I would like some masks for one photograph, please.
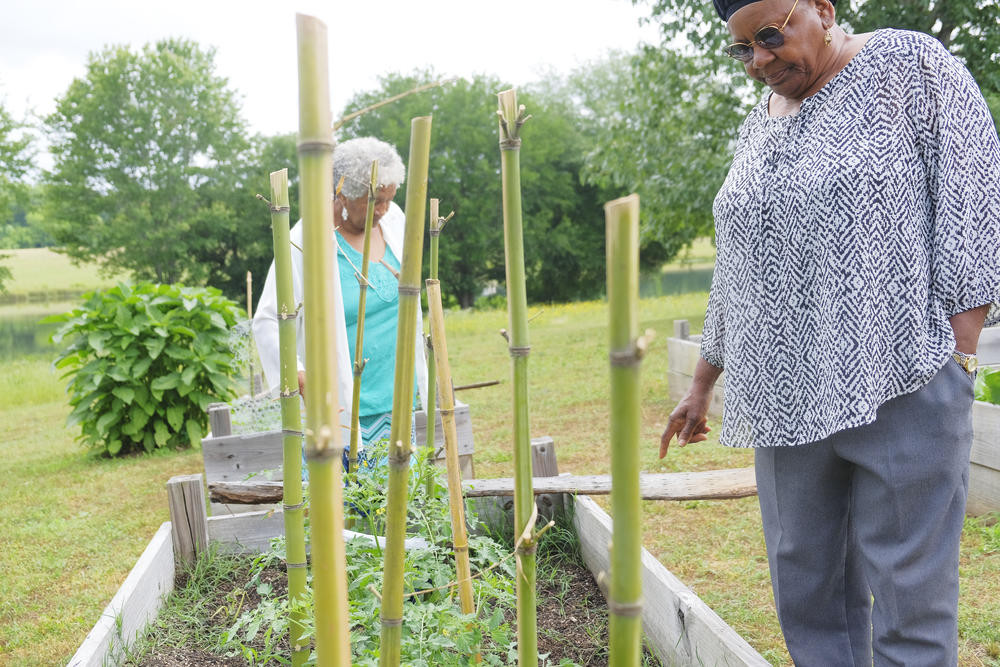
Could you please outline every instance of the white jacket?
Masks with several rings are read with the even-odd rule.
[[[272,261],[253,320],[252,327],[267,384],[274,396],[279,393],[280,368],[275,267]],[[333,282],[337,359],[337,374],[339,389],[339,403],[342,426],[350,428],[353,382],[353,361],[350,357],[341,293],[340,275],[337,264],[338,256],[334,251]],[[391,201],[389,209],[379,222],[387,245],[401,263],[405,226],[405,216],[399,206]],[[300,220],[290,231],[292,271],[294,301],[296,305],[303,303],[303,255],[295,246],[302,247],[302,224]],[[427,368],[425,359],[421,311],[418,307],[416,335],[416,375],[421,407],[426,404],[427,384]],[[297,370],[305,370],[305,335],[303,309],[300,308],[296,320]],[[309,391],[307,378],[305,391]]]

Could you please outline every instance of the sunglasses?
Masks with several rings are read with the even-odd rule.
[[[748,43],[739,42],[728,45],[722,50],[731,58],[744,62],[749,62],[753,57],[753,48],[755,44],[770,50],[784,45],[784,38],[783,31],[790,19],[799,1],[795,0],[787,17],[780,27],[774,24],[763,27],[754,35],[754,40]]]

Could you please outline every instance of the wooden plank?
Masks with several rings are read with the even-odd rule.
[[[749,468],[693,472],[646,474],[640,475],[640,492],[644,500],[680,500],[737,498],[756,495],[756,486],[753,468]],[[609,475],[578,476],[574,475],[562,475],[557,477],[545,478],[534,477],[533,484],[535,494],[564,493],[583,495],[609,495],[611,490],[611,479]],[[472,480],[463,483],[463,491],[466,497],[497,496],[513,496],[513,478],[507,478]]]
[[[91,631],[69,662],[69,667],[101,667],[106,664],[119,664],[124,658],[126,649],[130,648],[149,622],[154,620],[166,597],[173,589],[175,567],[170,522],[162,524]]]
[[[976,516],[992,512],[1000,511],[1000,471],[973,463],[970,466],[969,490],[966,513],[971,516]]]
[[[551,437],[532,438],[530,442],[531,452],[533,477],[537,478],[546,477],[555,477],[559,476],[555,445]],[[565,503],[563,494],[536,494],[535,500],[540,516],[551,520],[564,511]]]
[[[737,498],[756,495],[756,486],[753,468],[749,468],[673,473],[644,474],[640,476],[640,492],[645,500],[680,500]],[[610,475],[579,476],[575,475],[561,475],[556,477],[533,477],[533,487],[535,495],[553,494],[608,495],[612,489]],[[248,502],[279,502],[282,498],[281,482],[259,481],[242,482],[210,482],[208,486],[212,500],[236,503],[244,500]],[[463,492],[466,497],[501,497],[514,496],[514,478],[463,480]]]
[[[752,667],[763,667],[770,664],[688,588],[647,551],[643,548],[641,561],[643,569],[643,630],[647,641],[664,664],[693,665],[722,665]],[[596,578],[598,573],[607,572],[610,566],[609,546],[612,532],[612,519],[590,498],[577,497],[574,522],[581,544],[581,551],[585,562]]]
[[[1000,406],[980,401],[976,401],[973,407],[973,417],[974,439],[970,459],[974,463],[1000,472]]]
[[[252,554],[263,553],[269,550],[272,537],[284,536],[284,523],[282,510],[241,513],[229,516],[208,517],[208,531],[210,543],[217,544],[222,552]],[[370,535],[344,530],[344,539],[364,539],[378,542],[384,546],[384,537],[380,536],[376,538]],[[419,536],[404,540],[405,550],[427,548],[427,541]]]
[[[224,437],[232,434],[231,417],[231,409],[228,403],[213,403],[208,406],[207,412],[209,417],[210,433],[212,437]]]
[[[460,456],[474,454],[473,434],[469,406],[456,400],[455,409],[455,416],[458,441],[458,451]],[[427,419],[426,412],[422,410],[414,411],[413,416],[417,447],[424,447],[426,442],[426,423]],[[440,413],[435,412],[435,460],[444,460],[444,436]]]
[[[977,354],[979,365],[987,365],[1000,364],[1000,326],[995,326],[982,329],[977,348]]]
[[[172,541],[175,557],[178,562],[191,563],[195,560],[197,554],[207,546],[208,538],[206,523],[206,507],[201,474],[174,476],[167,483],[168,505],[172,528]]]
[[[688,339],[690,336],[690,325],[688,321],[682,319],[680,320],[674,320],[673,325],[674,333],[673,337],[677,339],[684,340]]]
[[[243,481],[251,475],[259,473],[260,479],[280,480],[283,460],[283,435],[281,431],[271,431],[263,433],[206,438],[202,440],[202,451],[206,481]]]
[[[668,371],[669,370],[689,376],[693,376],[697,363],[700,358],[700,345],[690,340],[683,340],[675,338],[667,338]]]

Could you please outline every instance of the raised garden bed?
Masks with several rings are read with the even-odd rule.
[[[227,551],[259,553],[269,548],[271,538],[283,534],[283,519],[280,509],[208,517],[200,474],[171,479],[168,484],[172,521],[163,524],[115,597],[69,664],[73,667],[119,664],[124,653],[162,606],[164,598],[172,590],[177,561],[194,557],[194,553],[212,542]],[[643,550],[642,558],[644,599],[643,626],[649,647],[664,664],[677,665],[719,664],[760,666],[769,664],[742,638],[648,552]],[[594,501],[586,497],[575,497],[573,518],[585,564],[594,576],[607,570],[612,520]]]
[[[970,474],[967,513],[972,517],[1000,510],[1000,406],[976,400],[973,409],[974,439],[970,457]],[[695,366],[698,361],[701,337],[696,335],[690,335],[687,320],[674,320],[674,336],[668,340],[668,366],[669,388],[671,401],[676,402],[684,396],[691,384]],[[1000,364],[1000,327],[984,329],[980,341],[978,353],[980,363],[984,365]],[[709,415],[721,420],[725,389],[724,372],[717,383],[709,411]]]

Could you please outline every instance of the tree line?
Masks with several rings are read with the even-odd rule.
[[[35,151],[30,127],[0,107],[0,243],[9,246],[51,245],[75,260],[96,261],[108,271],[126,270],[139,279],[217,287],[234,298],[243,294],[247,269],[262,278],[272,256],[268,213],[254,195],[267,192],[269,171],[289,167],[293,220],[297,215],[295,135],[265,137],[252,134],[241,114],[238,94],[215,72],[214,51],[182,39],[169,39],[137,49],[117,45],[89,55],[85,76],[75,79],[36,129],[47,134],[53,169],[32,178]],[[650,266],[671,259],[698,237],[712,235],[712,200],[727,170],[738,125],[764,92],[745,77],[742,67],[720,54],[729,34],[709,3],[698,0],[632,0],[649,8],[649,19],[660,26],[661,44],[638,47],[634,53],[614,53],[565,77],[552,76],[521,89],[520,95],[535,117],[525,128],[522,157],[527,278],[532,301],[561,301],[598,296],[603,290],[603,201],[634,191],[642,196],[643,261]],[[433,112],[436,122],[428,193],[456,217],[442,235],[441,273],[449,301],[470,306],[487,282],[504,280],[495,93],[511,84],[482,74],[420,93],[362,115],[339,130],[339,140],[371,134],[394,144],[407,159],[409,118]],[[930,32],[968,65],[1000,120],[1000,6],[987,0],[912,0],[894,5],[867,0],[839,0],[840,22],[856,33],[889,26]],[[344,108],[344,115],[438,78],[433,69],[383,75],[376,88],[356,95]],[[0,288],[10,273],[0,263]]]

